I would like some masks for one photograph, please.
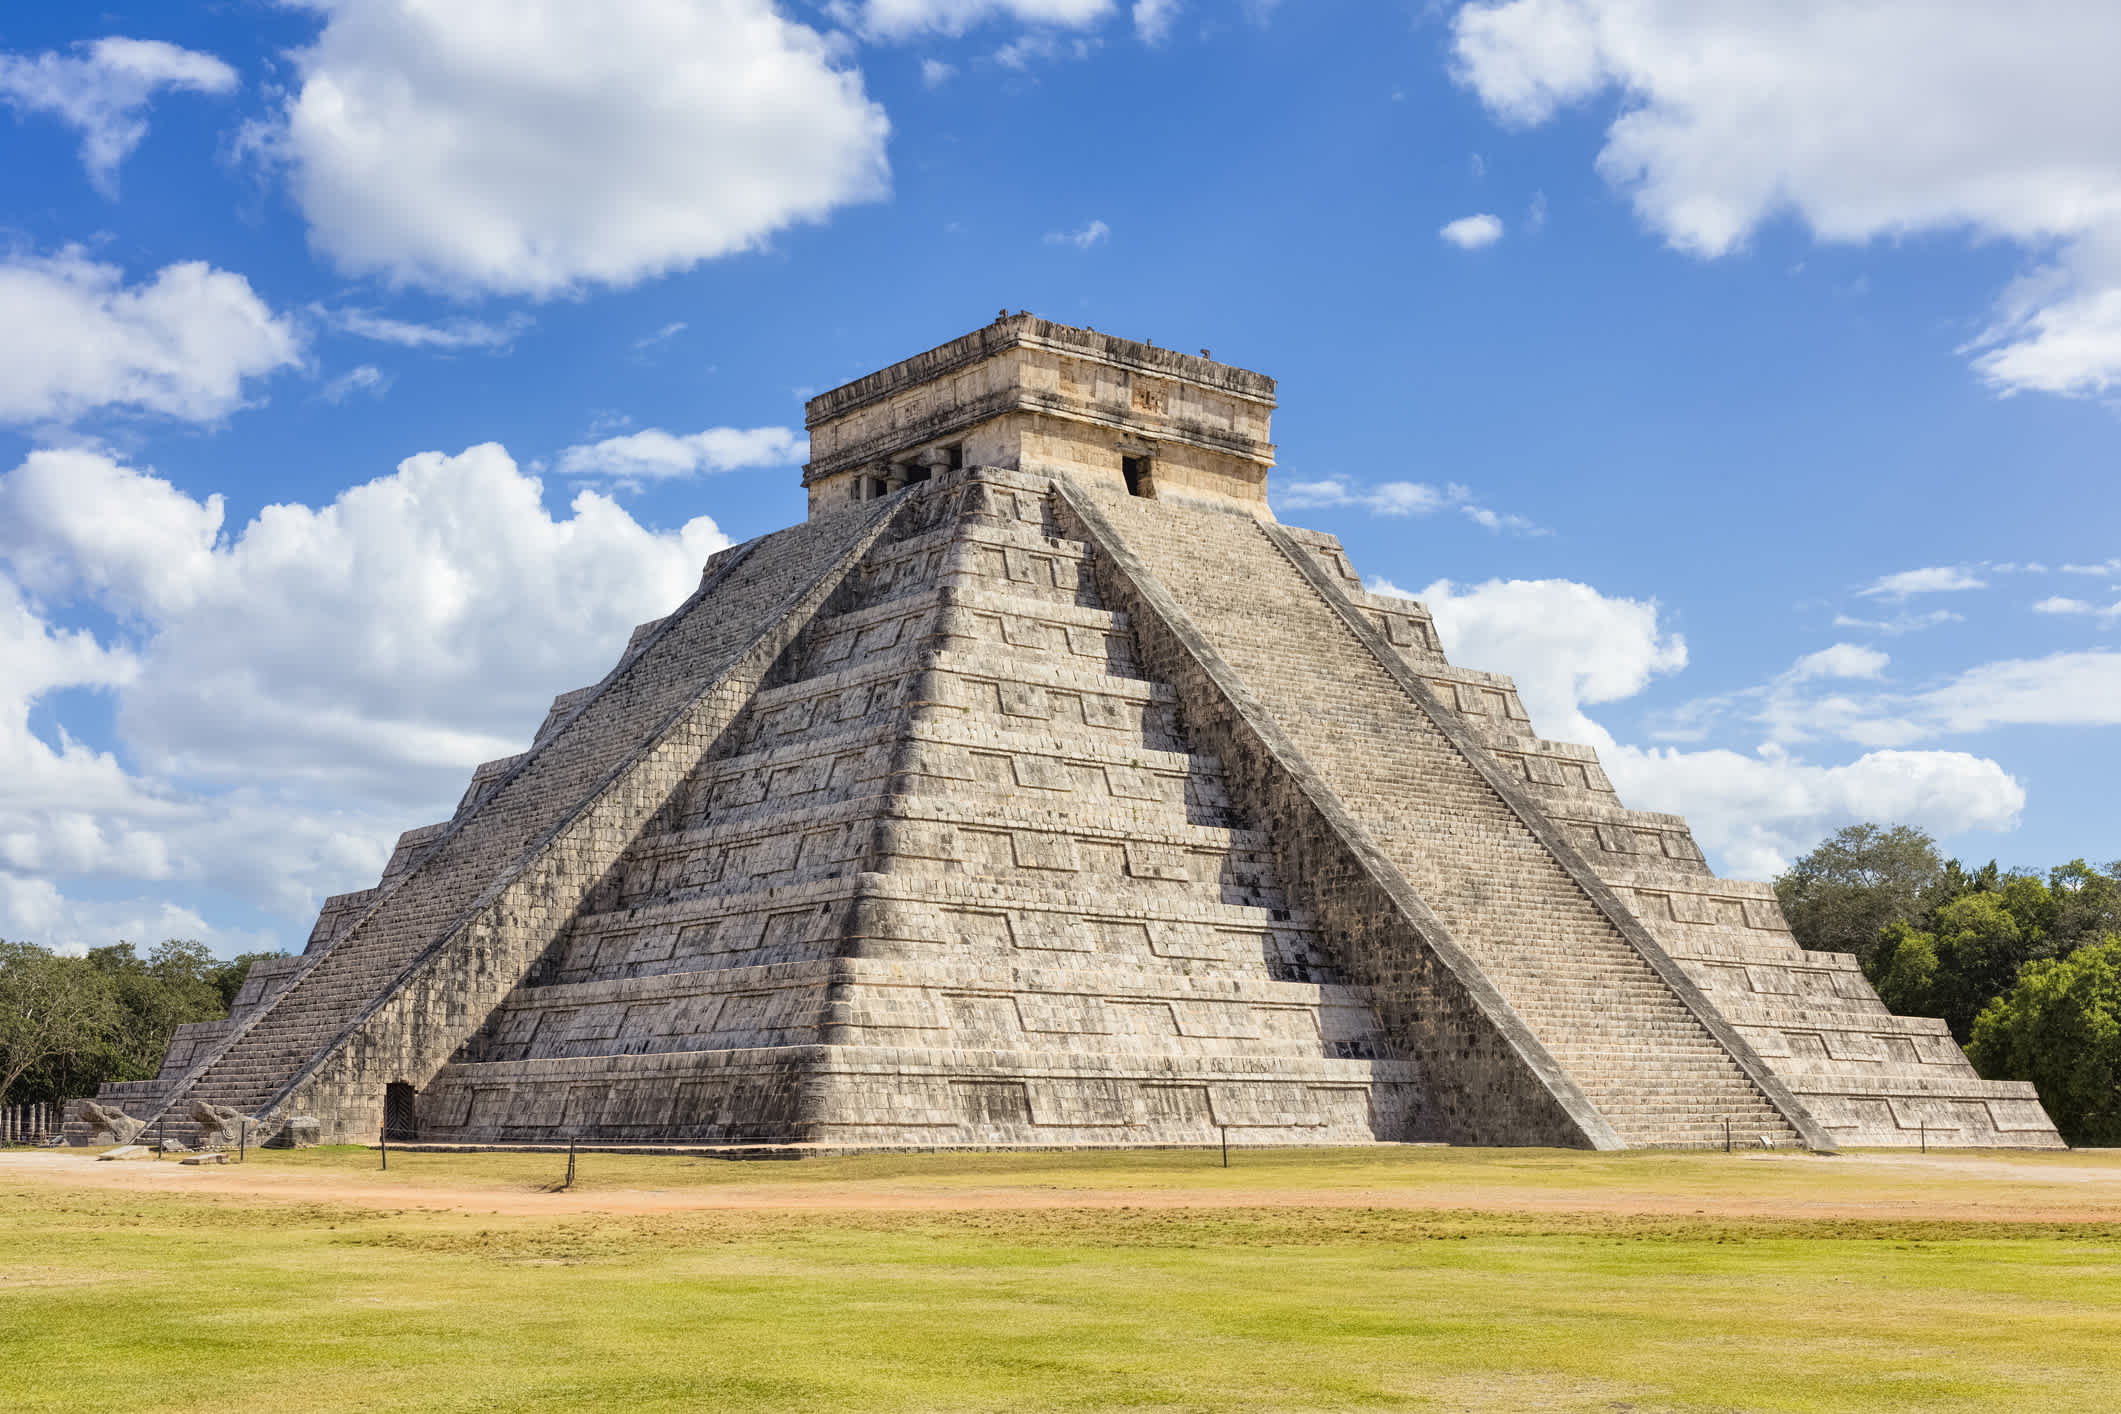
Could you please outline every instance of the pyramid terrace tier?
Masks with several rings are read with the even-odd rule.
[[[794,1046],[452,1065],[421,1097],[420,1134],[441,1142],[685,1141],[719,1143],[804,1143],[852,1147],[1210,1145],[1226,1137],[1232,1144],[1360,1144],[1405,1133],[1420,1087],[1404,1062],[1233,1054],[1212,1058],[1060,1050],[1038,1051],[857,1046]]]
[[[880,957],[964,956],[1015,957],[1057,966],[1125,964],[1191,973],[1332,982],[1338,974],[1310,916],[1298,910],[1225,904],[1196,894],[1123,895],[1092,881],[1025,886],[972,877],[878,872],[742,894],[702,896],[582,917],[527,980],[533,986],[848,955]]]
[[[1040,1050],[1067,1047],[1168,1056],[1225,1056],[1239,1040],[1248,1054],[1283,1057],[1376,1058],[1386,1051],[1363,994],[1348,987],[1269,980],[1261,975],[1186,973],[1154,955],[1132,958],[1115,954],[1041,962],[1035,953],[1000,955],[968,948],[925,949],[894,957],[839,957],[518,989],[462,1054],[469,1063],[813,1044]]]

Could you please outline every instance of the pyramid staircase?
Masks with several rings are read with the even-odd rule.
[[[1703,1146],[1724,1143],[1727,1132],[1789,1144],[1818,1139],[1803,1113],[1647,938],[1628,936],[1629,918],[1602,903],[1569,869],[1568,846],[1542,835],[1536,813],[1515,809],[1467,745],[1341,613],[1274,528],[1246,516],[1197,511],[1148,499],[1080,493],[1078,504],[1132,550],[1141,578],[1159,581],[1191,624],[1432,911],[1435,924],[1475,965],[1625,1146]]]
[[[1292,561],[1300,562],[1321,597],[1363,624],[1371,650],[1419,682],[1431,707],[1452,727],[1469,756],[1490,761],[1509,790],[1573,850],[1575,860],[1693,987],[1697,999],[1751,1050],[1754,1060],[1838,1145],[2062,1148],[2063,1142],[2029,1082],[1982,1079],[1939,1018],[1896,1016],[1884,1005],[1852,956],[1802,949],[1790,933],[1770,884],[1716,877],[1681,816],[1624,807],[1590,746],[1543,739],[1535,732],[1509,677],[1450,665],[1426,610],[1413,600],[1369,594],[1338,540],[1324,533],[1275,527],[1268,534]]]
[[[1339,981],[1309,922],[1276,883],[1266,840],[1232,812],[1215,759],[1190,751],[1171,690],[1140,673],[1126,619],[1101,603],[1082,543],[1060,536],[1042,480],[986,471],[923,491],[938,507],[877,544],[667,806],[576,914],[561,941],[421,1095],[422,1139],[487,1143],[581,1139],[857,1145],[1205,1143],[1227,1128],[1242,1142],[1363,1142],[1406,1134],[1414,1089],[1411,1067],[1389,1056],[1363,993]]]

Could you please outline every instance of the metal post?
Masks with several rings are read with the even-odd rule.
[[[158,1162],[163,1153],[163,1146],[166,1142],[166,1113],[158,1122],[158,1138],[155,1153],[155,1157]]]
[[[574,1140],[570,1139],[567,1170],[564,1188],[571,1188],[575,1180],[576,1172],[576,1144]]]
[[[1926,1121],[1918,1121],[1918,1133],[1920,1138],[1921,1152],[1926,1155]]]
[[[1724,1118],[1724,1126],[1726,1133],[1726,1150],[1727,1154],[1733,1152],[1733,1148],[1731,1124],[1729,1118]]]
[[[239,1126],[239,1162],[247,1162],[247,1136],[248,1122],[246,1118]]]
[[[387,1172],[388,1162],[388,1133],[387,1124],[379,1128],[379,1143],[381,1155],[381,1169]]]
[[[1227,1126],[1220,1126],[1222,1151],[1222,1166],[1227,1169],[1229,1165]]]

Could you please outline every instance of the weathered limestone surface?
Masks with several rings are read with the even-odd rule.
[[[256,1115],[294,1109],[321,1119],[327,1141],[372,1136],[380,1125],[385,1085],[422,1083],[472,1034],[571,917],[576,907],[752,694],[763,674],[894,513],[889,509],[800,526],[718,555],[698,592],[476,806],[427,836],[409,862],[394,861],[375,895],[303,961],[293,979],[159,1090],[142,1117],[191,1134],[188,1100],[228,1105]]]
[[[1274,457],[1267,431],[1276,396],[1271,377],[1117,337],[1006,312],[992,325],[812,399],[806,412],[813,459],[804,471],[813,517],[925,478],[936,468],[974,465],[1070,475],[1092,484],[1122,485],[1129,458],[1139,464],[1143,485],[1165,500],[1245,509],[1267,517],[1266,479]]]
[[[1361,1142],[1409,1134],[1417,1077],[1385,1047],[1363,991],[1340,980],[1308,917],[1289,905],[1267,862],[1268,842],[1233,812],[1216,759],[1190,751],[1170,688],[1141,671],[1127,618],[1102,603],[1086,546],[1059,533],[1046,480],[981,469],[933,479],[801,639],[665,812],[599,888],[552,952],[422,1098],[422,1136],[473,1141],[581,1138],[880,1144],[1211,1142],[1225,1126],[1251,1142]]]
[[[1851,956],[1802,950],[1792,938],[1770,885],[1717,878],[1707,867],[1682,817],[1624,809],[1590,747],[1538,739],[1508,678],[1451,668],[1443,658],[1426,610],[1413,601],[1367,594],[1339,542],[1328,534],[1281,530],[1349,605],[1369,619],[1411,673],[1419,677],[1558,829],[1779,1084],[1841,1145],[2061,1147],[2061,1139],[2028,1083],[1982,1080],[1939,1019],[1896,1017],[1883,1005]]]
[[[1018,314],[811,401],[810,521],[715,556],[689,601],[636,631],[604,681],[559,695],[526,752],[478,766],[452,818],[405,832],[376,886],[326,900],[303,956],[255,968],[229,1019],[181,1028],[156,1079],[109,1087],[70,1116],[75,1139],[152,1127],[173,1142],[311,1144],[410,1132],[429,1140],[947,1145],[1367,1142],[1398,1139],[1620,1147],[1742,1143],[2059,1145],[2029,1086],[1979,1079],[1939,1022],[1891,1016],[1847,957],[1797,949],[1766,886],[1716,879],[1681,818],[1623,807],[1590,748],[1539,738],[1507,677],[1450,665],[1421,605],[1368,594],[1335,539],[1277,525],[1265,501],[1274,382],[1255,373]]]

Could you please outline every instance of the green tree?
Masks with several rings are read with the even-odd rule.
[[[112,986],[81,959],[59,957],[37,945],[0,941],[0,1104],[45,1097],[15,1094],[16,1088],[31,1072],[76,1060],[106,1045],[122,1020]]]
[[[96,1025],[72,1032],[66,1045],[47,1045],[21,1069],[0,1064],[0,1076],[10,1080],[9,1102],[53,1100],[92,1094],[102,1082],[144,1079],[156,1074],[176,1028],[183,1023],[223,1018],[255,960],[280,954],[249,954],[224,963],[195,941],[168,940],[143,957],[129,941],[91,950],[83,958],[58,958],[45,949],[26,944],[4,944],[15,971],[0,970],[0,1012],[10,1016],[34,1012],[51,984],[47,972],[96,1000]],[[8,1043],[0,1039],[0,1058]]]
[[[1882,930],[1892,923],[1914,923],[1947,874],[1931,836],[1916,827],[1902,825],[1886,827],[1864,822],[1836,832],[1773,881],[1783,912],[1800,944],[1809,949],[1853,953],[1870,973]]]
[[[1897,920],[1881,930],[1880,939],[1873,957],[1873,983],[1882,1001],[1892,1011],[1901,1015],[1924,1016],[1936,1015],[1940,1009],[1935,988],[1938,963],[1935,936]]]
[[[2081,858],[2050,870],[2048,885],[2055,904],[2055,916],[2051,927],[2054,955],[2064,955],[2076,947],[2121,932],[2121,862],[2110,864],[2103,870],[2094,868]]]
[[[1933,933],[1936,964],[1931,990],[1934,1014],[1941,1015],[1963,1045],[1970,1038],[1975,1017],[1994,998],[2013,986],[2021,967],[2036,956],[2042,936],[2020,923],[2020,915],[2009,907],[2008,893],[1981,892],[1966,895],[1936,910]]]
[[[1976,1019],[1968,1054],[1984,1077],[2031,1080],[2064,1137],[2074,1145],[2121,1145],[2121,934],[2078,949],[2062,959],[2034,959],[2023,968],[2010,990],[1986,1007]]]

